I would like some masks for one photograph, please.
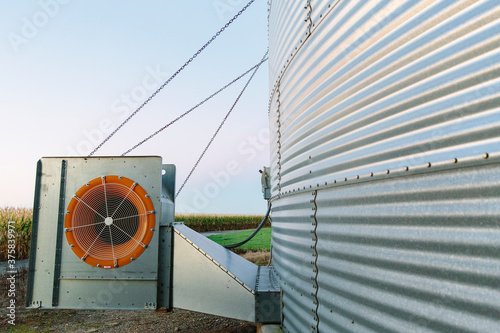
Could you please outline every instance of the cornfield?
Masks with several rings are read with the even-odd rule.
[[[186,226],[198,232],[215,231],[230,230],[249,229],[256,228],[261,222],[264,216],[258,215],[220,215],[214,214],[210,215],[198,214],[177,214],[174,220],[184,222]],[[270,226],[269,220],[265,226]]]
[[[31,230],[33,211],[31,208],[25,208],[5,207],[0,209],[0,261],[6,261],[8,258],[8,238],[9,222],[12,221],[12,226],[15,242],[15,253],[14,257],[17,259],[25,259],[29,257],[31,234]],[[176,221],[182,221],[189,227],[199,232],[226,230],[248,229],[257,227],[263,218],[263,216],[255,215],[214,215],[192,214],[187,214],[183,215],[176,215]]]
[[[6,207],[0,209],[0,261],[6,261],[8,258],[8,246],[9,244],[8,239],[9,221],[13,221],[12,226],[15,243],[15,253],[10,253],[17,259],[25,259],[29,257],[30,243],[31,236],[32,214],[33,212],[31,208],[22,208]]]

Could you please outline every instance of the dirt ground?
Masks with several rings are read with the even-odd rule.
[[[5,276],[0,277],[0,287],[2,291],[0,295],[0,332],[69,332],[82,333],[105,332],[116,333],[131,332],[189,332],[212,333],[251,333],[256,332],[256,325],[252,323],[189,311],[174,309],[171,313],[164,310],[65,310],[25,309],[24,302],[27,284],[27,269],[18,273],[16,280],[16,302],[15,325],[9,324],[8,310],[9,300],[7,293],[10,285]],[[241,254],[249,260],[261,265],[268,262],[269,252]]]

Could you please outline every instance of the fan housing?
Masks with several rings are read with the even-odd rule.
[[[147,192],[135,181],[125,177],[113,175],[108,175],[91,180],[79,189],[72,198],[67,208],[64,227],[67,241],[73,252],[86,263],[92,266],[105,269],[110,269],[125,266],[138,258],[148,246],[153,236],[155,224],[155,212],[153,204]]]

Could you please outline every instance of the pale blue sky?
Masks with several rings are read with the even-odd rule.
[[[223,25],[245,5],[248,1],[230,0],[204,1],[197,0],[171,1],[80,1],[72,0],[11,1],[0,0],[0,100],[1,120],[0,205],[32,207],[36,162],[42,156],[87,155],[101,137],[120,124],[124,116],[135,109],[142,101],[142,95],[151,93],[173,73]],[[268,68],[267,62],[259,71],[202,162],[178,198],[177,212],[220,213],[253,213],[264,214],[266,206],[261,194],[259,168],[269,164],[269,151],[267,142]],[[267,49],[267,1],[257,1],[116,135],[95,155],[119,155],[139,141],[173,119],[258,62]],[[177,164],[177,184],[182,182],[247,80],[242,80],[129,155],[161,155],[164,163]],[[229,178],[221,176],[229,169],[237,169]]]

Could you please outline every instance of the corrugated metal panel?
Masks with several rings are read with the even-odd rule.
[[[423,9],[414,2],[397,1],[398,8],[389,8],[396,18],[385,23],[373,22],[365,34],[353,35],[355,31],[334,25],[321,28],[329,23],[327,16],[294,59],[280,83],[281,109],[281,187],[283,192],[309,185],[406,167],[415,167],[457,158],[468,158],[481,153],[486,142],[500,132],[500,119],[497,108],[500,83],[497,76],[500,69],[500,27],[498,2],[484,1],[462,9],[455,2],[443,1]],[[388,10],[378,2],[358,2],[366,7],[368,14],[355,16],[352,11],[358,8],[335,7],[354,24],[366,25],[367,18],[375,14],[373,3],[379,11]],[[457,11],[456,15],[446,18],[439,11]],[[417,32],[412,40],[407,37],[424,25],[428,29]],[[401,26],[395,29],[393,21],[401,19]],[[336,21],[343,16],[334,10]],[[498,140],[491,149],[498,150]],[[346,43],[357,47],[346,48]]]
[[[271,10],[269,14],[269,63],[270,87],[274,86],[278,78],[284,70],[292,53],[298,48],[306,36],[307,26],[305,23],[307,16],[307,9],[304,8],[306,1],[273,1],[271,5]]]
[[[293,7],[286,1],[273,0],[270,9],[270,30],[271,68],[285,65],[283,73],[271,72],[272,89],[270,107],[271,130],[275,132],[271,146],[272,173],[274,262],[280,275],[290,273],[290,278],[280,282],[284,292],[284,328],[290,332],[321,331],[483,331],[500,326],[500,299],[496,293],[500,284],[499,233],[500,178],[493,176],[500,160],[500,1],[345,1],[310,0]],[[300,284],[310,285],[312,281],[295,272],[311,268],[310,255],[318,251],[317,263],[319,292],[307,302],[319,300],[319,308],[307,306],[296,291]],[[313,236],[292,238],[298,223],[305,228],[307,214],[296,207],[310,207],[309,196],[317,189],[317,229]],[[311,31],[292,52],[277,52],[301,30]],[[277,16],[296,17],[308,7],[306,19],[299,28],[288,20],[277,20]],[[319,320],[317,327],[306,326],[316,314]],[[314,248],[303,250],[296,244],[301,241]],[[355,204],[344,201],[343,196],[352,198]],[[319,243],[310,245],[315,236]]]
[[[282,306],[283,325],[291,332],[306,332],[316,326],[315,315],[313,311],[316,307],[314,303],[316,289],[314,283],[315,272],[313,250],[314,243],[313,239],[314,221],[312,217],[314,205],[310,202],[314,197],[311,192],[292,196],[285,200],[276,201],[273,207],[272,225],[273,229],[273,264],[276,270],[278,281],[282,289],[283,307]]]
[[[323,18],[328,15],[330,11],[338,5],[344,5],[349,3],[348,1],[334,0],[311,0],[311,12],[312,28],[316,28],[316,25],[320,24]]]
[[[318,192],[317,198],[319,289],[319,330],[346,332],[378,331],[385,332],[494,332],[500,329],[500,164],[395,178],[327,189]]]

